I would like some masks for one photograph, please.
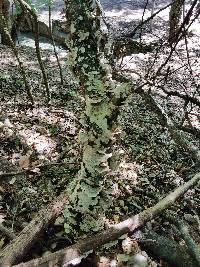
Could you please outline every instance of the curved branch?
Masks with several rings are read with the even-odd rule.
[[[169,96],[176,96],[186,101],[188,101],[200,107],[200,101],[194,97],[192,97],[192,96],[180,93],[177,91],[167,91],[166,89],[162,88],[163,91]]]
[[[142,88],[139,88],[134,91],[139,94],[145,102],[149,105],[150,109],[157,114],[161,124],[162,125],[167,128],[175,142],[182,148],[187,151],[190,152],[192,157],[195,161],[200,162],[200,152],[199,148],[195,146],[179,131],[178,130],[178,126],[176,126],[175,122],[170,118],[162,108],[151,95],[145,92]]]
[[[164,10],[171,6],[171,3],[167,5],[160,9],[152,15],[145,20],[144,20],[140,23],[133,29],[134,30],[128,33],[123,35],[123,37],[127,37],[132,38],[134,36],[138,29],[139,29],[145,24],[151,20],[157,15]]]

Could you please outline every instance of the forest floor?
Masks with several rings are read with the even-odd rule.
[[[34,48],[24,46],[19,48],[19,52],[27,73],[29,81],[33,89],[33,94],[36,105],[31,108],[24,86],[17,63],[10,48],[0,45],[0,60],[1,64],[0,77],[0,190],[0,223],[13,230],[16,234],[26,226],[42,206],[48,203],[67,187],[68,182],[74,177],[79,169],[81,159],[78,138],[78,133],[80,129],[79,119],[84,105],[84,99],[81,95],[67,68],[67,52],[62,49],[58,51],[59,57],[63,71],[64,85],[60,86],[60,78],[56,60],[52,50],[41,50],[42,56],[48,76],[52,96],[51,103],[47,105],[46,100],[46,95]],[[105,221],[107,223],[117,223],[131,214],[135,214],[156,203],[170,191],[182,184],[199,171],[199,167],[193,161],[188,153],[179,149],[177,145],[171,138],[166,128],[161,126],[157,117],[138,95],[133,94],[122,107],[119,122],[122,139],[118,142],[121,158],[121,162],[112,182],[108,185],[113,199]],[[200,188],[195,188],[190,190],[164,214],[148,223],[148,227],[155,230],[163,235],[169,236],[180,241],[167,219],[168,214],[176,214],[176,218],[182,218],[190,224],[191,236],[200,245],[200,223],[197,219],[200,212]],[[55,227],[51,226],[26,258],[36,257],[48,252],[52,252],[67,245],[71,242],[65,234],[61,218],[56,223]],[[124,29],[131,24],[135,25],[138,21],[142,11],[136,17],[136,8],[131,1],[116,1],[115,10],[107,4],[107,15],[109,19],[117,29]],[[140,53],[126,57],[120,62],[122,69],[136,70],[141,75],[145,75],[148,63],[152,61],[155,55],[155,50],[146,54]],[[199,50],[200,34],[199,20],[198,20],[189,43],[193,70],[198,82],[200,70]],[[116,266],[116,262],[124,261],[124,267],[130,259],[121,256],[126,254],[121,245],[114,248],[105,249],[99,253],[106,256],[108,262],[104,266]],[[143,40],[153,40],[159,36],[166,40],[167,23],[163,15],[154,20],[154,33],[143,32]],[[172,113],[175,119],[179,118],[182,111],[177,99],[173,98],[167,99],[159,95],[155,95],[165,108]],[[174,57],[170,64],[176,64],[177,67],[188,60],[183,51],[184,41],[179,47],[179,55]],[[178,86],[177,79],[184,79],[192,89],[191,81],[187,79],[188,72],[184,68],[173,77],[173,82],[170,86]],[[133,250],[130,257],[141,250],[136,235],[126,239],[132,243]],[[153,259],[144,253],[148,260],[148,267],[169,266],[164,262]],[[168,52],[167,47],[159,57],[155,67],[162,63]],[[9,241],[5,237],[0,235],[0,249]],[[200,125],[194,114],[194,123],[199,129]],[[127,6],[126,10],[121,10],[122,6]],[[126,21],[122,19],[126,13]],[[140,7],[141,1],[136,1]],[[199,116],[199,109],[195,112]],[[106,1],[102,3],[106,6]]]

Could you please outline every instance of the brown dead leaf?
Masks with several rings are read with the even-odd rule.
[[[24,169],[27,169],[30,165],[30,154],[26,154],[28,155],[21,156],[19,162],[19,166]]]

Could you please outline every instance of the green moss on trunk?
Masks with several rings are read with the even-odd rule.
[[[105,175],[109,175],[110,171],[110,160],[112,156],[113,134],[116,125],[116,121],[119,108],[115,103],[120,103],[115,100],[121,98],[121,92],[126,92],[126,86],[116,86],[110,78],[109,67],[105,59],[104,53],[101,49],[101,43],[102,33],[100,27],[99,18],[95,16],[95,8],[92,3],[92,1],[68,0],[66,4],[67,15],[71,32],[69,36],[68,43],[70,48],[69,61],[69,65],[74,75],[78,80],[82,91],[85,97],[85,109],[81,121],[83,127],[80,133],[79,138],[82,149],[82,164],[78,176],[68,189],[70,194],[71,206],[65,213],[66,221],[66,231],[71,231],[70,220],[75,223],[77,212],[81,222],[80,228],[85,232],[90,231],[97,231],[102,227],[102,223],[98,219],[100,214],[103,214],[106,208],[109,204],[103,184]]]

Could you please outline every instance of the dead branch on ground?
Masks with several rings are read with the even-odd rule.
[[[172,266],[177,267],[197,267],[196,262],[193,261],[188,252],[188,250],[186,246],[182,246],[177,243],[177,242],[170,239],[164,236],[162,236],[153,231],[148,231],[145,235],[147,241],[142,241],[141,244],[144,249],[152,254],[157,258],[162,259],[168,263]]]
[[[0,252],[0,266],[9,266],[18,263],[28,251],[32,245],[36,242],[38,237],[48,225],[56,219],[61,213],[63,209],[67,202],[67,197],[63,194],[62,194],[55,200],[46,207],[40,210],[36,217],[27,225],[13,241]]]
[[[182,221],[180,221],[176,223],[178,229],[181,235],[181,236],[185,242],[187,246],[189,254],[190,254],[195,261],[196,262],[196,266],[200,267],[200,249],[194,241],[190,235],[187,225]]]
[[[177,129],[176,125],[173,121],[162,108],[151,95],[147,93],[142,89],[140,87],[140,89],[136,91],[148,105],[153,112],[157,114],[161,124],[162,125],[167,128],[175,142],[182,148],[186,151],[190,152],[192,157],[195,161],[200,162],[200,152],[199,148],[192,144],[182,132]]]
[[[56,266],[64,266],[66,267],[75,260],[79,261],[87,255],[92,251],[96,249],[105,244],[117,239],[123,235],[132,232],[141,227],[148,221],[155,217],[168,208],[182,195],[190,188],[192,187],[200,181],[200,172],[193,177],[193,178],[183,185],[177,188],[169,194],[154,206],[147,209],[136,215],[132,216],[118,224],[114,225],[108,229],[94,236],[81,241],[71,246],[56,252],[49,255],[44,256],[40,258],[32,260],[26,263],[22,263],[14,266],[15,267],[34,267]]]
[[[12,229],[9,229],[1,224],[0,225],[0,232],[4,235],[10,240],[12,240],[16,238],[16,236],[13,232]]]
[[[191,156],[196,163],[200,163],[200,149],[189,141],[185,135],[181,132],[176,124],[168,115],[160,105],[153,97],[150,92],[146,92],[143,88],[145,85],[149,85],[148,81],[142,84],[135,88],[135,85],[132,80],[124,75],[116,74],[115,72],[115,79],[121,82],[125,82],[129,83],[132,88],[132,92],[137,94],[141,96],[141,98],[145,101],[148,106],[154,113],[158,115],[158,118],[162,126],[167,128],[172,137],[179,147],[190,153]]]

